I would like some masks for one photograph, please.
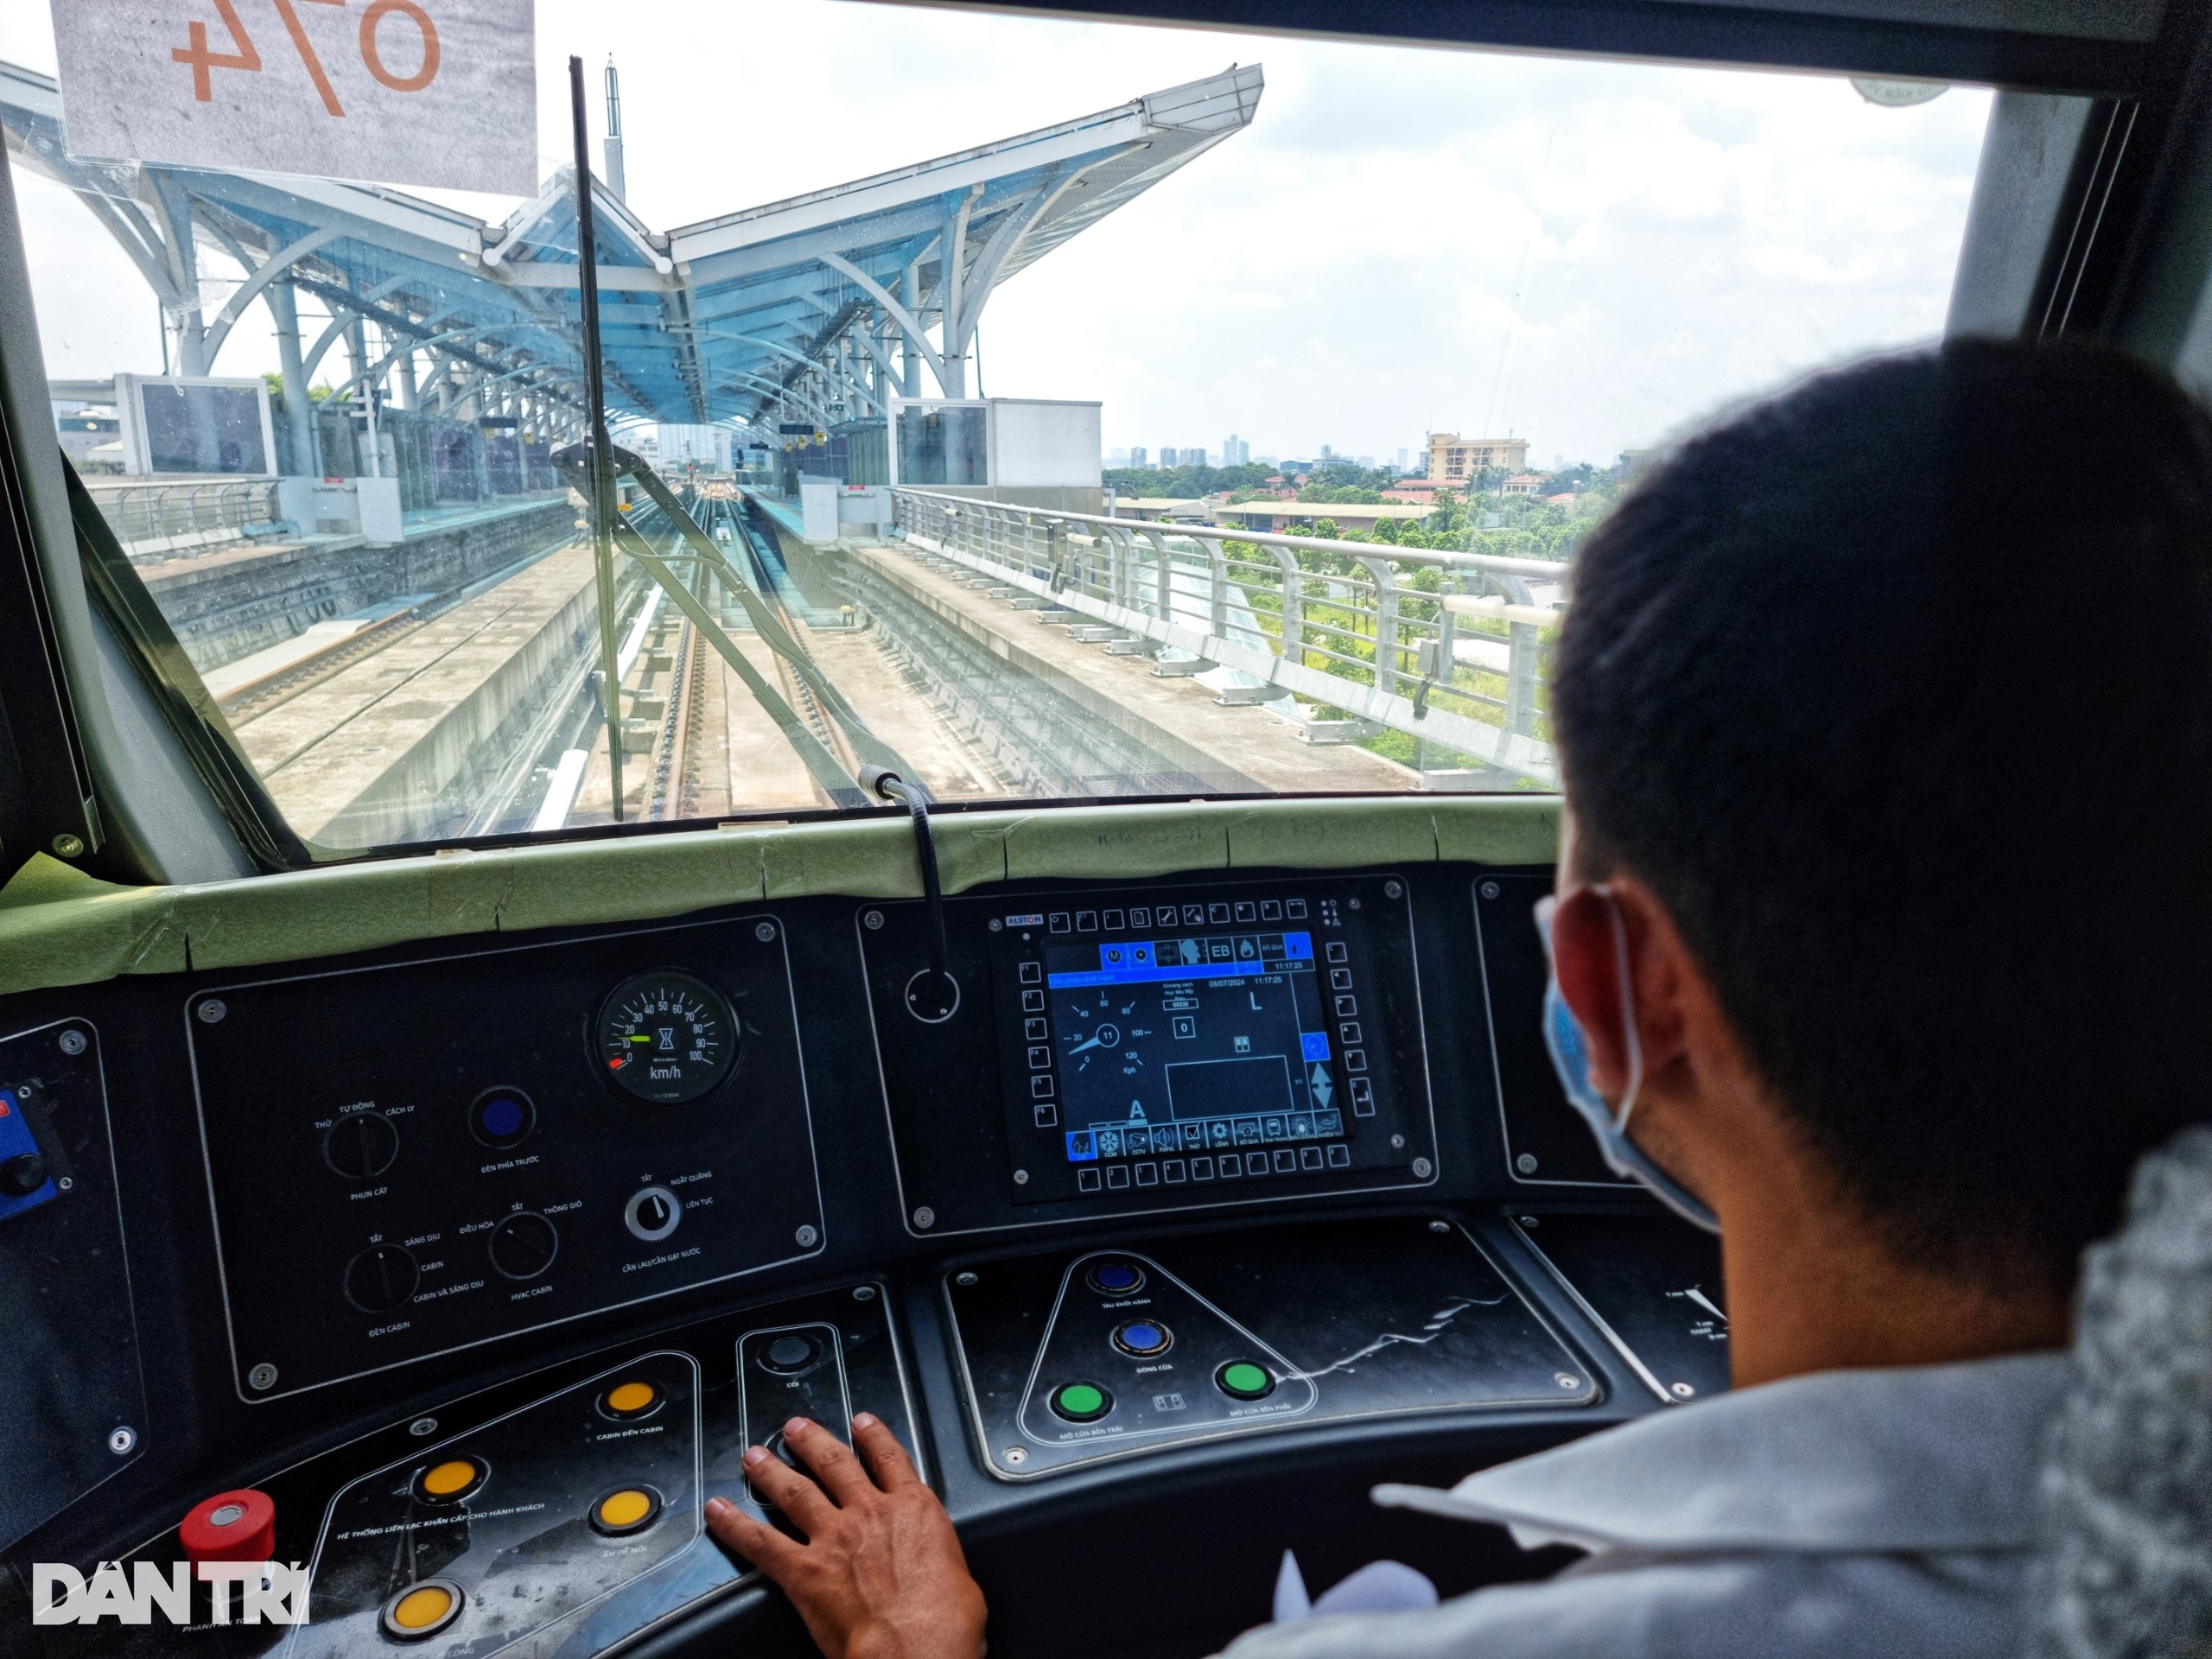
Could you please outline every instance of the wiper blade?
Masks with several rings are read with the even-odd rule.
[[[650,575],[739,677],[758,704],[782,732],[817,782],[841,809],[872,804],[866,791],[753,664],[695,596],[634,528],[620,521],[613,526],[616,543]]]
[[[779,609],[764,598],[695,520],[683,503],[642,458],[616,444],[609,448],[618,474],[632,476],[683,537],[689,550],[717,572],[744,608],[758,636],[791,671],[836,723],[861,764],[894,772],[933,800],[921,775],[893,747],[878,736],[791,632]],[[588,478],[588,446],[576,445],[556,453],[551,461],[573,481]],[[843,787],[857,793],[856,804],[838,796],[839,804],[869,804],[869,797],[840,766]],[[628,538],[617,537],[625,552],[637,558],[643,540],[632,530]],[[716,649],[728,659],[735,648],[715,626]],[[675,579],[664,563],[655,579],[665,588]],[[740,671],[750,688],[756,675],[748,662]],[[648,546],[640,562],[659,561]]]

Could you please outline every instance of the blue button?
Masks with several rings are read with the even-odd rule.
[[[1093,1160],[1097,1156],[1092,1135],[1088,1130],[1070,1132],[1066,1134],[1067,1155],[1069,1161],[1086,1161]]]
[[[1135,1357],[1148,1357],[1163,1352],[1171,1345],[1172,1338],[1166,1326],[1151,1320],[1135,1319],[1123,1323],[1114,1331],[1111,1337],[1112,1344],[1122,1352]]]
[[[1101,1268],[1096,1273],[1096,1282],[1103,1287],[1110,1291],[1126,1291],[1135,1287],[1140,1281],[1140,1275],[1134,1268],[1123,1264],[1110,1264]]]
[[[523,1125],[524,1115],[521,1106],[511,1098],[503,1096],[488,1103],[484,1112],[483,1122],[487,1131],[494,1136],[503,1137],[512,1134]]]
[[[1330,1057],[1330,1045],[1327,1033],[1319,1032],[1301,1033],[1302,1058],[1306,1061],[1326,1061]]]

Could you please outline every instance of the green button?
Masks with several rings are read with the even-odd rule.
[[[1065,1384],[1052,1397],[1052,1408],[1058,1414],[1074,1421],[1090,1421],[1105,1415],[1111,1408],[1110,1398],[1103,1389],[1087,1382]]]
[[[1240,1399],[1255,1400],[1265,1396],[1273,1391],[1275,1385],[1274,1376],[1260,1365],[1249,1362],[1233,1362],[1224,1366],[1217,1374],[1217,1382],[1223,1391]]]

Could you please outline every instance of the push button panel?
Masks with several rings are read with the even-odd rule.
[[[826,1321],[762,1328],[745,1332],[736,1344],[742,1443],[764,1445],[792,1467],[803,1467],[796,1454],[782,1444],[782,1425],[795,1416],[806,1417],[849,1445],[852,1438],[851,1417],[855,1408],[844,1364],[844,1338],[837,1326]],[[757,1489],[751,1490],[755,1501],[766,1503]]]
[[[1599,1396],[1590,1370],[1465,1232],[1446,1220],[1398,1218],[1243,1229],[1154,1242],[1138,1248],[1002,1259],[951,1273],[945,1284],[969,1404],[992,1472],[1011,1481],[1197,1440],[1349,1419],[1417,1412],[1586,1407]]]
[[[359,1656],[397,1641],[431,1654],[488,1653],[524,1637],[665,1563],[700,1537],[703,1500],[696,1474],[702,1446],[698,1362],[685,1352],[651,1352],[351,1482],[332,1499],[316,1548],[309,1624],[294,1631],[288,1656]]]

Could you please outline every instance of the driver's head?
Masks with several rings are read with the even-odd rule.
[[[2063,1287],[2082,1243],[2112,1226],[2133,1159],[2186,1121],[2212,1115],[2212,422],[2162,373],[2099,347],[1962,341],[1825,373],[1698,436],[1635,489],[1582,550],[1552,681],[1552,710],[1574,830],[1562,885],[1630,875],[1663,905],[1764,1087],[1845,1195],[1908,1262],[1994,1289]]]

